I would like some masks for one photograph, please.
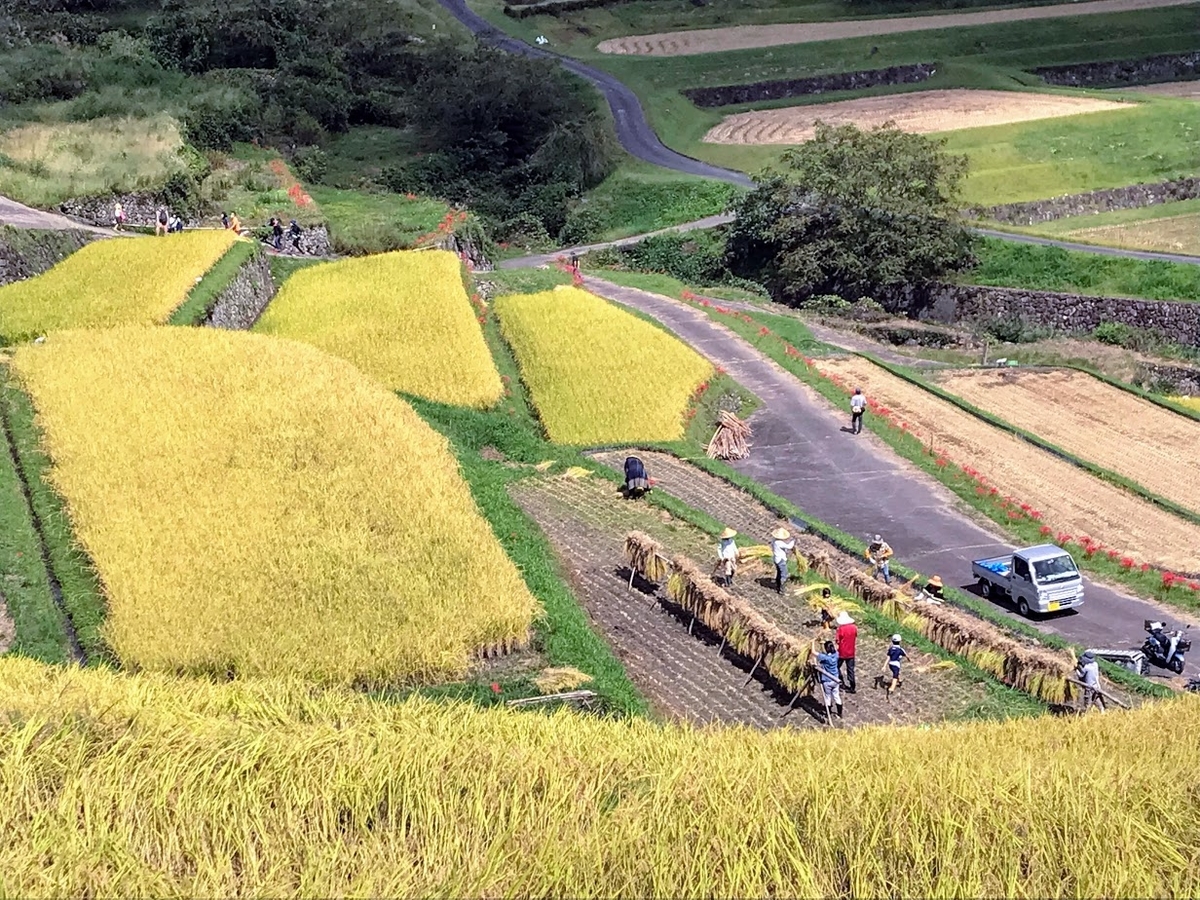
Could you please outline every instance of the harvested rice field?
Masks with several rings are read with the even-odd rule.
[[[1195,0],[1093,0],[1088,2],[935,15],[854,20],[820,23],[802,23],[736,26],[629,36],[601,41],[596,49],[603,53],[622,55],[681,56],[825,41],[928,30],[975,26],[1026,20],[1069,17],[1185,5]]]
[[[66,505],[75,536],[94,564],[109,608],[101,633],[117,659],[127,667],[224,678],[232,674],[300,677],[314,682],[390,686],[461,678],[479,649],[519,646],[540,608],[477,508],[446,440],[394,394],[342,360],[295,341],[214,329],[149,327],[57,333],[16,350],[11,368],[33,400],[44,446],[54,463],[48,477]]]
[[[949,374],[938,379],[944,388],[971,403],[1084,459],[1132,480],[1144,488],[1189,509],[1200,512],[1200,421],[1186,418],[1078,371],[1062,370],[1045,372],[1001,370]]]
[[[797,144],[814,137],[817,121],[832,125],[852,124],[862,128],[873,128],[893,120],[901,130],[914,133],[928,133],[1014,123],[1125,108],[1128,104],[1087,97],[990,90],[949,89],[914,92],[818,104],[752,111],[730,115],[707,132],[702,140],[707,143],[743,145],[778,144]]]
[[[1126,224],[1120,224],[1069,231],[1068,236],[1088,242],[1127,248],[1200,255],[1200,214],[1183,215]]]
[[[862,386],[868,397],[891,410],[895,419],[954,463],[973,467],[1006,494],[1041,511],[1047,526],[1074,536],[1088,536],[1139,560],[1177,571],[1195,571],[1195,548],[1200,545],[1200,528],[1087,473],[1077,467],[996,428],[861,358],[823,360],[819,365],[822,372],[840,375],[849,383]]]

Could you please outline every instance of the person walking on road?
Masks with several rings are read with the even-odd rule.
[[[718,553],[720,570],[726,587],[732,587],[737,568],[738,552],[734,539],[737,535],[737,531],[727,526],[719,535]]]
[[[890,585],[890,558],[895,554],[880,534],[875,534],[872,541],[868,546],[866,554],[867,559],[874,565],[874,575],[882,574],[885,584]]]
[[[838,672],[838,655],[833,641],[824,641],[823,652],[818,652],[816,638],[812,642],[812,652],[815,657],[817,671],[823,691],[826,712],[828,717],[832,708],[836,708],[837,717],[843,718],[843,706],[840,691],[840,682]]]
[[[284,232],[281,219],[277,218],[272,218],[271,223],[272,243],[276,252],[281,252],[283,236]]]
[[[863,416],[866,406],[866,398],[861,389],[856,387],[850,400],[851,418],[851,433],[857,434],[861,433]]]
[[[784,585],[790,576],[788,566],[788,552],[794,549],[795,543],[786,529],[780,527],[771,533],[771,546],[773,559],[776,569],[775,590],[782,595]]]
[[[852,617],[847,612],[843,611],[838,614],[836,621],[837,626],[835,634],[837,648],[839,681],[841,681],[843,666],[845,670],[845,685],[849,693],[856,693],[855,661],[856,649],[857,627]]]
[[[889,678],[887,689],[887,697],[889,701],[894,690],[902,684],[901,677],[901,661],[908,657],[901,644],[902,638],[900,634],[893,634],[887,653],[887,667]]]
[[[1078,680],[1084,683],[1081,712],[1086,713],[1096,704],[1102,713],[1106,710],[1105,701],[1099,692],[1100,686],[1100,676],[1098,663],[1092,650],[1086,650],[1082,655],[1078,663],[1076,673]]]
[[[120,201],[114,202],[113,224],[114,230],[119,231],[124,227],[126,220],[126,214],[124,210],[123,205]]]

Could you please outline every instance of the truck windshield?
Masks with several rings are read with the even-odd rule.
[[[1070,555],[1064,555],[1034,562],[1033,567],[1038,581],[1043,583],[1059,581],[1076,576],[1078,571]]]

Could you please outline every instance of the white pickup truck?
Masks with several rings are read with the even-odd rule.
[[[997,599],[1010,598],[1021,616],[1029,616],[1031,612],[1047,613],[1070,609],[1082,605],[1084,597],[1083,581],[1075,562],[1068,552],[1054,545],[1043,544],[1016,551],[1010,555],[972,561],[972,570],[984,597]]]

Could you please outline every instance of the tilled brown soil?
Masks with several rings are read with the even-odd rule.
[[[719,654],[720,640],[696,625],[689,636],[690,617],[672,611],[662,589],[636,578],[632,590],[623,554],[624,535],[634,529],[645,531],[663,544],[671,554],[685,553],[706,568],[715,556],[715,546],[707,535],[642,502],[623,500],[610,483],[594,478],[575,479],[560,476],[522,481],[511,488],[515,500],[547,533],[595,627],[609,642],[634,681],[663,716],[701,723],[747,724],[757,727],[805,727],[824,724],[823,708],[814,700],[801,698],[792,714],[785,715],[790,696],[761,671],[747,684],[751,662],[727,650]],[[931,722],[954,716],[985,697],[984,689],[952,670],[933,669],[934,657],[912,651],[904,686],[889,700],[872,683],[884,665],[886,641],[863,631],[859,638],[857,694],[844,694],[846,725]],[[821,629],[817,615],[799,600],[774,594],[765,569],[758,577],[741,577],[734,589],[787,631],[803,639],[830,633]],[[761,542],[756,532],[764,525],[774,526],[775,518],[752,498],[714,478],[707,485],[695,469],[691,494],[709,493],[713,509],[724,509],[731,524],[745,526],[748,542]],[[666,465],[647,461],[665,491]]]

